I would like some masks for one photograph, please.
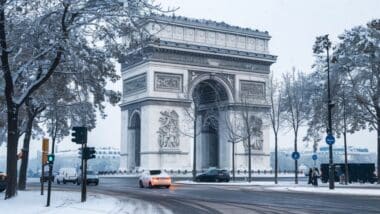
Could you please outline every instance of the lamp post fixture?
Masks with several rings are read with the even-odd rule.
[[[334,105],[331,100],[330,80],[330,62],[329,64],[330,59],[329,54],[329,50],[331,46],[331,42],[328,39],[328,35],[326,35],[326,37],[328,45],[326,47],[327,57],[326,61],[327,60],[328,88],[328,130],[327,134],[331,136],[332,136],[332,109],[334,106]],[[334,172],[333,157],[332,144],[329,144],[329,189],[334,189],[334,185],[335,179]]]
[[[332,109],[334,105],[331,100],[330,85],[330,59],[329,52],[331,47],[331,43],[329,39],[328,34],[323,36],[317,37],[316,41],[313,47],[313,52],[317,54],[321,54],[322,53],[326,50],[327,74],[327,80],[328,98],[327,102],[328,110],[328,127],[327,132],[326,143],[328,143],[329,147],[329,189],[334,189],[334,184],[335,180],[334,171],[335,171],[333,163],[333,150],[332,146],[335,141],[335,140],[332,134]]]

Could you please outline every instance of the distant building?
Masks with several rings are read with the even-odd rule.
[[[322,163],[329,163],[329,146],[324,146],[319,148],[319,150],[315,153],[312,151],[306,151],[300,152],[301,156],[298,162],[300,166],[310,167],[315,165],[318,166]],[[376,163],[376,153],[372,153],[366,148],[362,148],[350,146],[347,149],[347,155],[349,163]],[[294,170],[294,161],[291,157],[293,150],[291,149],[287,149],[279,152],[278,155],[279,170]],[[344,147],[340,147],[334,146],[333,149],[333,163],[344,163]],[[274,169],[274,152],[271,152],[271,165]],[[318,158],[315,162],[312,159],[312,154],[316,154]]]
[[[120,162],[120,150],[116,148],[110,147],[95,147],[96,153],[95,152],[96,158],[88,161],[89,170],[90,169],[97,171],[118,170]],[[74,167],[79,169],[80,165],[80,157],[78,148],[73,150],[62,150],[56,153],[56,160],[55,167],[58,171],[58,169],[64,167]]]

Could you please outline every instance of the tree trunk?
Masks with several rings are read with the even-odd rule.
[[[299,160],[295,159],[295,184],[298,184],[298,161]],[[295,131],[294,147],[294,152],[298,152],[297,145],[297,141],[298,133],[299,132]]]
[[[346,136],[347,134],[345,129],[343,134],[344,138],[344,147],[345,163],[345,185],[349,184],[348,183],[349,173],[348,168],[348,164],[347,149],[347,140]]]
[[[275,135],[275,184],[278,184],[278,137],[276,132]]]
[[[380,118],[378,118],[377,123],[377,183],[380,184]]]
[[[232,141],[232,169],[233,181],[235,181],[235,143],[236,142]]]
[[[17,182],[17,159],[18,137],[18,107],[12,103],[8,103],[7,119],[8,123],[8,130],[7,135],[8,133],[7,146],[7,187],[5,195],[5,199],[8,199],[16,195],[17,191],[16,192]]]
[[[25,190],[26,188],[26,181],[28,165],[29,155],[29,148],[32,131],[34,116],[31,114],[33,113],[28,112],[28,118],[26,130],[23,143],[23,146],[22,153],[23,151],[19,175],[18,188],[20,190]]]
[[[251,162],[251,137],[252,136],[248,135],[248,158],[249,156],[248,166],[249,170],[248,168],[248,182],[251,182],[252,178],[251,171],[252,171]]]
[[[197,180],[196,179],[196,169],[197,171],[196,164],[196,142],[197,132],[196,134],[197,130],[196,128],[197,124],[197,109],[198,108],[194,107],[195,108],[194,110],[194,114],[193,129],[194,133],[193,134],[193,148],[194,146],[193,151],[193,173],[192,171],[193,181]]]

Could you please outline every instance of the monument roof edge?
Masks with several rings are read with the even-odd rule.
[[[274,63],[277,61],[277,56],[275,55],[270,54],[266,53],[259,53],[242,51],[230,49],[211,47],[192,44],[180,43],[168,41],[161,40],[159,44],[152,44],[150,45],[156,48],[170,49],[177,50],[188,50],[188,51],[212,54],[219,54],[227,56],[231,56],[235,57],[242,58],[257,60],[262,60]]]
[[[227,31],[233,33],[240,34],[244,34],[252,36],[261,37],[265,39],[270,39],[271,37],[268,31],[260,31],[256,29],[239,27],[240,26],[231,25],[224,22],[220,22],[211,20],[204,19],[188,18],[190,17],[171,15],[173,16],[153,14],[150,18],[151,21],[162,22],[174,25],[180,25],[212,29],[218,31]]]

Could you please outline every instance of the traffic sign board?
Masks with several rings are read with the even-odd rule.
[[[327,135],[325,140],[328,145],[333,145],[335,143],[335,139],[333,135],[329,134],[330,135]]]
[[[294,160],[298,160],[300,157],[300,153],[298,152],[294,152],[292,153],[292,157]]]
[[[318,158],[316,154],[313,154],[312,156],[312,160],[317,160]]]

